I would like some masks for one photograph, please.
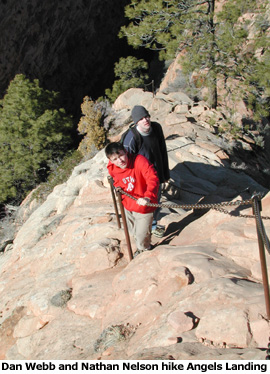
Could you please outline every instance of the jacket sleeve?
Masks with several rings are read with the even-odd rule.
[[[152,203],[157,203],[157,197],[159,186],[159,179],[156,171],[153,165],[149,163],[149,162],[144,156],[140,156],[140,161],[138,166],[140,167],[140,171],[142,178],[145,182],[146,186],[146,189],[143,197],[148,197]]]
[[[109,160],[108,166],[107,164],[107,169],[109,174],[111,177],[112,178],[114,187],[119,187],[120,185],[120,183],[118,182],[120,182],[115,174],[114,175],[113,169],[113,165]]]
[[[163,165],[164,177],[166,181],[170,179],[170,173],[169,166],[167,149],[164,134],[161,126],[159,123],[159,128],[160,136],[159,134],[160,143],[160,147],[162,158]]]
[[[129,130],[129,131],[125,137],[123,143],[123,145],[127,152],[133,154],[137,154],[137,147],[135,138],[131,130]]]

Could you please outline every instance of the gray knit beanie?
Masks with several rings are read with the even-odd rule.
[[[135,105],[137,106],[134,106],[131,113],[132,119],[135,124],[140,120],[145,117],[150,116],[149,112],[144,107],[140,105]]]

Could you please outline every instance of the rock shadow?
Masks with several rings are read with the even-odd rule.
[[[267,191],[265,188],[254,180],[248,175],[242,171],[236,170],[222,165],[218,166],[197,162],[185,161],[176,165],[170,172],[171,178],[170,182],[178,192],[169,191],[164,193],[168,200],[164,205],[170,207],[170,203],[176,204],[180,208],[169,208],[169,212],[179,213],[179,220],[176,222],[171,222],[167,227],[164,238],[160,244],[168,244],[174,237],[179,235],[184,228],[207,213],[211,209],[221,210],[221,214],[227,213],[236,216],[240,216],[242,210],[246,209],[251,206],[250,200],[253,194],[259,192],[264,195]],[[219,203],[229,202],[237,198],[247,203],[243,205],[233,205],[224,207]],[[192,205],[207,205],[199,209],[194,209]],[[160,216],[165,215],[161,211]],[[190,214],[186,214],[190,209]]]

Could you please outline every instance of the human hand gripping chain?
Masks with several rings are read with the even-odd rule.
[[[148,205],[146,204],[150,203],[150,199],[146,197],[142,198],[138,198],[137,200],[137,204],[143,206]]]

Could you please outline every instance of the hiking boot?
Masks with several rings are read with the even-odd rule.
[[[151,251],[154,247],[151,245],[150,244],[150,248],[142,250],[138,250],[138,248],[133,255],[133,259],[134,258],[140,254],[147,251]]]
[[[155,236],[160,238],[163,237],[165,232],[165,228],[160,226],[158,226],[154,229],[153,229],[151,233]]]
[[[133,255],[133,259],[134,258],[143,252],[142,250],[136,250]]]

